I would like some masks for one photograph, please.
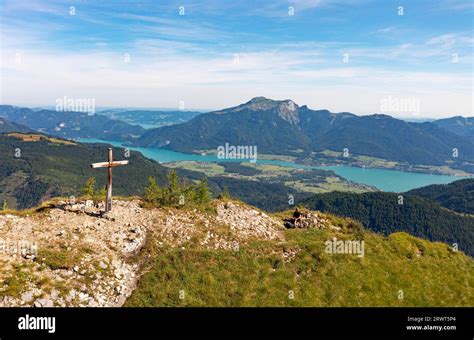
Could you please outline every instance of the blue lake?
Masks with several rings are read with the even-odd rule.
[[[257,164],[271,164],[294,168],[298,168],[331,170],[348,180],[355,182],[373,186],[383,191],[398,192],[402,192],[416,188],[433,184],[446,184],[462,178],[462,177],[414,173],[400,171],[369,168],[363,168],[347,166],[323,166],[315,167],[302,165],[286,161],[278,160],[257,160]],[[218,159],[216,155],[209,155],[189,154],[177,152],[165,149],[156,148],[129,147],[130,150],[138,151],[146,157],[157,161],[163,163],[178,161],[188,161],[207,162],[240,161],[242,160],[226,160]],[[118,147],[123,147],[122,142],[96,139],[80,139],[79,142],[90,143],[106,143]]]

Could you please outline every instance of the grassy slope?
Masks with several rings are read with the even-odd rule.
[[[474,305],[474,260],[460,252],[455,252],[443,243],[432,243],[400,232],[385,237],[366,231],[351,230],[349,226],[355,223],[348,220],[329,216],[337,224],[348,230],[344,237],[348,239],[363,237],[365,241],[365,257],[360,258],[355,255],[343,254],[334,255],[325,253],[324,242],[335,235],[330,231],[308,230],[286,230],[286,242],[278,244],[266,241],[257,241],[241,247],[239,251],[209,251],[192,244],[182,249],[155,249],[150,265],[150,270],[145,273],[139,282],[138,287],[127,301],[125,306],[470,306]],[[282,250],[301,248],[300,252],[290,261],[285,263],[280,255]],[[398,299],[399,290],[403,291],[403,300]],[[421,257],[416,256],[417,248],[422,251]],[[184,290],[184,299],[180,299],[180,290]],[[290,291],[294,292],[294,299],[289,299]]]

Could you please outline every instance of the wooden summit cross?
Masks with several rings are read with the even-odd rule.
[[[105,206],[105,210],[106,212],[111,210],[112,206],[112,168],[115,167],[123,165],[127,165],[129,162],[128,160],[118,161],[113,161],[113,155],[112,148],[108,148],[108,162],[102,162],[90,164],[92,168],[108,168],[108,182],[106,187],[107,191]]]

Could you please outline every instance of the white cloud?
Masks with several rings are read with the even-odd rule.
[[[381,28],[377,30],[377,33],[391,33],[395,31],[396,30],[396,26],[391,26],[387,27]]]
[[[469,46],[473,47],[474,41],[472,34],[466,33],[458,33],[456,34],[445,34],[433,37],[426,42],[426,45],[436,46],[436,48],[445,50],[447,49],[451,49],[458,46],[463,45],[464,48]]]
[[[124,63],[123,55],[111,53],[53,54],[39,54],[34,51],[25,51],[20,64],[15,64],[13,55],[7,53],[8,58],[2,65],[2,102],[28,106],[53,105],[56,98],[63,97],[95,98],[98,106],[153,107],[176,107],[180,100],[185,100],[187,108],[219,108],[231,106],[255,96],[262,95],[274,98],[290,98],[301,104],[306,104],[314,108],[326,108],[336,111],[351,111],[357,113],[373,113],[379,111],[381,96],[389,95],[422,98],[424,113],[429,117],[458,114],[467,115],[472,114],[470,94],[472,90],[470,74],[396,71],[374,67],[357,67],[341,63],[337,66],[313,65],[312,69],[303,68],[307,56],[304,52],[290,50],[275,52],[271,51],[244,53],[236,64],[232,54],[196,57],[192,55],[174,54],[170,49],[165,58],[151,58],[147,55],[131,55],[131,63]]]

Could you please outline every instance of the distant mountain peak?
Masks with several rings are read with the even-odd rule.
[[[474,117],[453,116],[453,117],[446,118],[433,121],[433,125],[434,124],[441,128],[449,131],[455,134],[468,138],[472,141],[474,141]]]
[[[290,105],[293,107],[298,107],[298,105],[293,101],[288,99],[284,100],[275,100],[271,99],[261,96],[258,97],[254,97],[248,102],[241,105],[248,106],[252,106],[257,108],[262,107],[276,107],[282,105]]]
[[[293,101],[288,99],[286,100],[275,100],[271,99],[261,96],[253,98],[249,101],[243,104],[230,108],[214,112],[217,114],[221,114],[231,112],[238,112],[243,110],[258,111],[264,111],[273,110],[283,119],[287,121],[292,124],[299,124],[299,115],[298,117],[299,106]]]
[[[263,96],[257,96],[259,97],[255,97],[251,99],[248,103],[267,102],[266,101],[274,102],[275,100],[270,99]]]

